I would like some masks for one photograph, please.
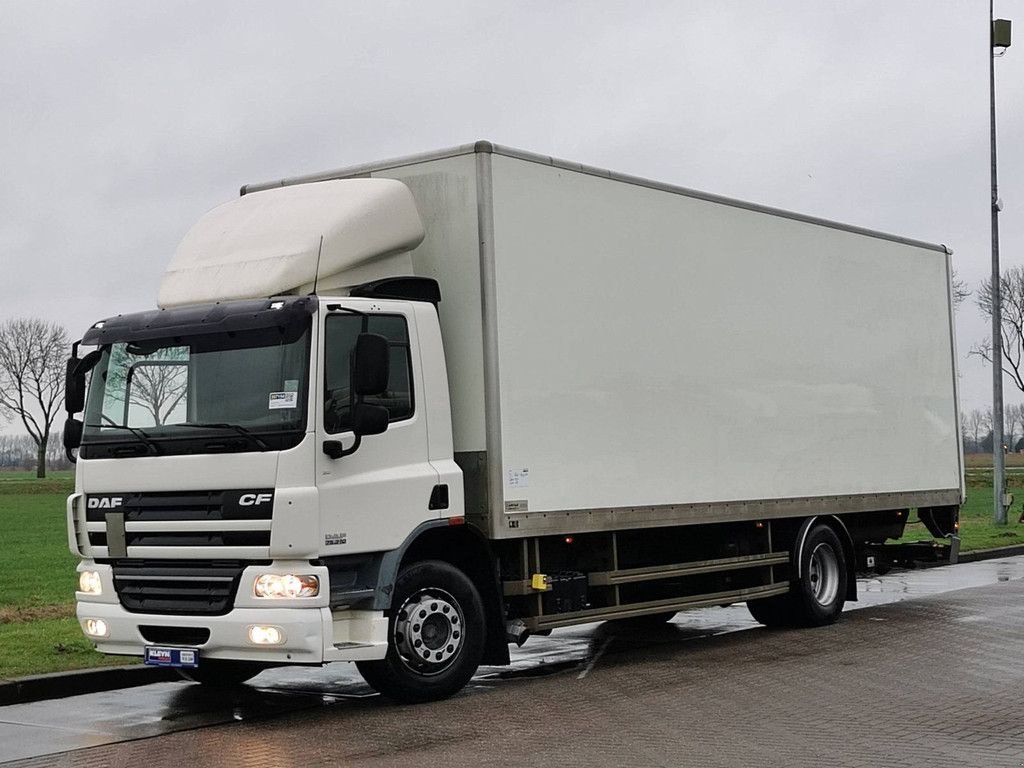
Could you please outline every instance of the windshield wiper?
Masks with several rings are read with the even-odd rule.
[[[124,430],[128,431],[147,447],[147,448],[152,455],[160,455],[162,452],[158,444],[153,440],[151,436],[144,432],[140,429],[124,425],[114,424],[90,424],[86,423],[84,427],[96,428],[101,429],[108,428]]]
[[[233,430],[238,434],[249,439],[254,443],[262,450],[270,450],[269,445],[256,435],[247,429],[239,425],[228,423],[208,423],[186,422],[184,423],[174,424],[175,427],[185,427],[223,429]]]

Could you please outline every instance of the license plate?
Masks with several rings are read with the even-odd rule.
[[[187,648],[167,647],[145,646],[144,663],[148,665],[179,668],[194,668],[199,666],[199,653],[198,649]]]

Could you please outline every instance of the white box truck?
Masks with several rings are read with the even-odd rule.
[[[235,684],[272,665],[354,661],[372,687],[397,700],[422,701],[452,695],[482,664],[508,664],[510,643],[562,626],[604,620],[659,622],[689,607],[746,602],[755,619],[771,627],[832,623],[856,593],[855,570],[911,556],[894,546],[913,512],[932,534],[928,556],[955,557],[963,482],[948,249],[481,142],[444,151],[242,188],[242,196],[209,212],[185,237],[162,280],[157,311],[109,317],[88,329],[68,364],[66,447],[77,454],[76,489],[67,504],[70,547],[80,557],[77,614],[84,632],[104,653],[143,656],[205,684]]]

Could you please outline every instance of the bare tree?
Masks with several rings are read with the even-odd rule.
[[[974,409],[967,415],[966,422],[966,433],[970,435],[972,442],[972,448],[974,452],[980,452],[983,437],[989,433],[991,422],[991,415],[979,409]]]
[[[1004,441],[1010,451],[1014,451],[1016,443],[1016,437],[1019,433],[1024,437],[1024,403],[1017,403],[1015,404],[1007,404],[1004,408]]]
[[[952,293],[954,309],[958,309],[963,302],[970,296],[971,292],[967,286],[966,282],[959,278],[954,270],[952,277]]]
[[[1001,330],[1002,369],[1020,391],[1024,393],[1024,370],[1022,370],[1022,358],[1024,358],[1024,267],[1016,266],[1003,271],[1000,280]],[[990,278],[979,287],[976,299],[977,305],[987,317],[992,318],[992,283]],[[972,348],[971,353],[980,356],[988,362],[992,363],[992,338],[986,338]]]
[[[61,326],[35,318],[7,320],[0,325],[0,410],[20,418],[36,446],[37,478],[46,477],[46,453],[53,425],[64,390],[65,361],[68,353],[69,341],[66,330]]]

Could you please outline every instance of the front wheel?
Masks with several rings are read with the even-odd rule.
[[[448,563],[433,560],[418,562],[404,568],[397,579],[389,621],[387,654],[384,660],[357,662],[358,669],[369,684],[380,693],[396,701],[414,703],[443,699],[454,694],[469,681],[479,665],[484,650],[485,628],[483,605],[477,589],[465,574]]]

